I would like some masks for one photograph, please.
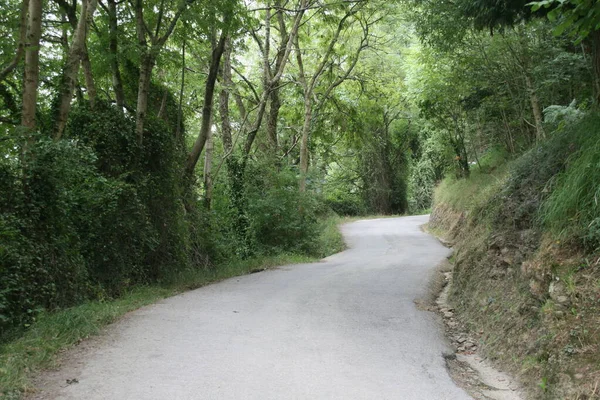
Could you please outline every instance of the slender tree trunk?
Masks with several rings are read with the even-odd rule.
[[[21,60],[25,51],[24,41],[26,40],[27,30],[27,17],[29,5],[29,0],[23,0],[21,7],[20,13],[19,36],[17,46],[16,53],[12,61],[0,71],[0,83],[14,70]]]
[[[252,148],[253,143],[259,130],[263,120],[266,108],[268,98],[270,90],[269,88],[265,88],[265,90],[260,101],[256,119],[255,122],[246,139],[243,150],[244,158],[247,159],[250,152]]]
[[[534,86],[530,76],[525,72],[525,80],[526,84],[529,94],[530,102],[532,110],[534,117],[536,129],[536,139],[538,142],[544,140],[546,136],[543,126],[543,120],[542,113],[537,94]]]
[[[211,208],[212,197],[213,187],[212,170],[213,150],[213,136],[211,131],[209,131],[206,143],[205,161],[204,168],[204,185],[205,193],[204,200],[206,208],[209,209]]]
[[[513,138],[512,131],[509,124],[508,119],[504,110],[502,109],[501,108],[501,112],[505,128],[505,130],[507,137],[507,141],[508,149],[511,154],[515,153],[514,143]]]
[[[109,42],[110,64],[112,75],[112,83],[115,94],[117,108],[122,112],[125,105],[125,98],[123,85],[119,67],[118,46],[118,25],[117,4],[115,0],[107,0],[107,4],[109,28]]]
[[[90,104],[91,109],[94,109],[95,107],[97,95],[97,91],[93,75],[92,67],[86,43],[84,45],[82,56],[82,64],[86,85],[88,97]]]
[[[185,35],[182,47],[182,61],[181,78],[181,82],[179,95],[178,110],[176,128],[175,137],[178,139],[181,133],[183,116],[183,100],[185,84],[185,71],[186,65],[185,61],[186,53],[186,41],[187,37]]]
[[[202,112],[202,119],[200,131],[192,149],[189,153],[185,169],[185,173],[191,177],[207,140],[211,126],[211,120],[213,107],[214,91],[219,69],[221,58],[223,54],[226,42],[226,32],[223,32],[217,45],[213,50],[209,73],[206,81],[204,101]]]
[[[81,53],[81,65],[83,68],[88,96],[91,108],[94,109],[97,93],[95,82],[93,78],[93,72],[86,41],[84,41],[83,49]],[[65,20],[65,15],[75,34],[77,33],[80,19],[77,18],[76,3],[69,3],[64,0],[57,0],[58,3],[61,9],[61,17],[64,22]],[[70,53],[68,44],[66,27],[63,27],[62,33],[63,43],[63,47],[65,51],[65,57],[68,58]],[[82,17],[89,19],[86,21],[86,36],[91,23],[92,15],[87,16],[82,12]],[[78,89],[77,94],[78,101],[84,98]],[[88,6],[89,4],[90,0],[88,0]]]
[[[69,54],[63,72],[61,93],[54,135],[55,139],[60,139],[64,131],[68,117],[79,70],[85,51],[88,21],[90,20],[95,10],[97,4],[97,0],[82,0],[81,5],[81,14],[77,24],[77,28],[74,33],[72,43],[69,50]]]
[[[34,130],[36,126],[36,118],[35,120],[39,75],[39,54],[41,31],[42,7],[42,0],[29,0],[29,12],[27,34],[25,44],[25,56],[24,85],[22,97],[22,108],[21,125]]]
[[[145,120],[147,115],[148,101],[150,83],[155,60],[153,54],[146,52],[148,53],[142,55],[142,59],[140,67],[140,74],[138,84],[138,89],[136,111],[136,134],[138,138],[138,143],[143,144],[143,137]]]
[[[223,86],[221,89],[219,97],[219,112],[221,120],[221,132],[223,147],[226,153],[232,153],[232,132],[229,114],[229,102],[231,85],[233,84],[231,74],[231,47],[228,39],[223,56],[223,66],[222,70],[223,82]]]
[[[308,170],[308,159],[309,153],[308,148],[310,131],[311,127],[312,117],[312,100],[309,98],[305,98],[305,103],[304,122],[302,132],[300,152],[300,182],[299,186],[300,192],[306,192],[306,181]]]
[[[165,119],[166,105],[168,97],[168,90],[165,88],[162,98],[160,108],[158,113],[157,116],[160,119]]]
[[[279,88],[273,88],[270,95],[270,106],[268,118],[267,123],[267,134],[271,148],[271,149],[275,155],[278,154],[278,139],[277,135],[278,121],[279,112],[281,107],[281,103],[279,93]]]

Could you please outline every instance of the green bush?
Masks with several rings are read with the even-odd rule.
[[[366,214],[365,204],[361,196],[357,193],[345,193],[337,192],[327,196],[325,200],[326,205],[330,208],[337,214],[343,216],[358,216]]]
[[[252,170],[247,175],[251,181],[247,186],[249,227],[252,240],[258,248],[267,253],[274,253],[280,251],[303,252],[310,252],[316,241],[318,224],[317,213],[320,207],[319,201],[310,194],[298,192],[298,180],[294,170],[288,169],[278,172],[252,164]]]
[[[408,186],[408,196],[409,210],[414,213],[416,213],[430,208],[432,204],[434,191],[436,183],[436,176],[432,161],[427,158],[421,158],[412,166]]]
[[[40,310],[68,307],[89,298],[108,298],[118,296],[136,284],[166,281],[181,272],[196,268],[203,268],[209,263],[214,251],[209,225],[199,205],[188,199],[182,179],[181,167],[185,153],[164,122],[149,117],[143,143],[138,144],[133,120],[107,104],[99,103],[93,112],[84,106],[74,107],[64,138],[58,141],[50,139],[43,131],[28,140],[10,140],[5,153],[10,155],[0,160],[0,183],[5,189],[0,194],[0,329],[5,330],[30,324]]]

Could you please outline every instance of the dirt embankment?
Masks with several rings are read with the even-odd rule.
[[[455,209],[445,204],[437,204],[431,217],[430,229],[454,246],[455,252],[451,260],[454,266],[453,284],[448,294],[448,301],[459,331],[464,329],[475,342],[466,345],[477,347],[478,351],[502,369],[517,377],[526,389],[529,399],[600,399],[600,259],[595,259],[573,246],[550,240],[544,233],[524,224],[504,224],[502,229],[486,220]]]

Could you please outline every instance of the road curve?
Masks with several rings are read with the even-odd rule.
[[[448,250],[418,228],[428,220],[426,216],[357,221],[343,226],[343,232],[350,248],[319,263],[284,266],[277,269],[231,279],[170,298],[132,313],[109,329],[103,336],[81,346],[65,359],[64,365],[59,371],[50,372],[43,378],[41,390],[33,397],[38,399],[133,400],[209,400],[358,399],[455,400],[471,398],[454,384],[446,371],[442,353],[447,347],[434,314],[417,310],[412,300],[424,295],[433,268],[448,254]],[[79,383],[65,384],[67,379],[77,379]]]

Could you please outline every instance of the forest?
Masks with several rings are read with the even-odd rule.
[[[217,274],[232,264],[281,256],[322,257],[344,248],[340,238],[330,237],[340,217],[432,213],[432,228],[450,232],[458,245],[456,301],[462,304],[467,320],[481,318],[479,293],[488,281],[501,292],[515,291],[514,304],[486,304],[519,314],[519,335],[551,314],[557,331],[581,319],[580,305],[596,317],[599,282],[596,257],[600,244],[600,115],[600,5],[593,0],[453,0],[4,0],[0,7],[0,339],[6,343],[23,334],[45,315],[92,301],[113,301],[140,287],[193,281],[195,274]],[[523,349],[519,356],[530,364],[517,367],[547,394],[552,386],[566,387],[551,355],[558,336],[547,339],[547,323],[534,349]],[[598,350],[598,325],[591,320],[570,336],[580,345],[567,355],[586,357]],[[525,265],[516,276],[495,267],[474,272],[467,265],[490,264],[489,251],[518,253],[507,265]],[[567,252],[588,262],[560,271]],[[554,297],[559,280],[570,301],[562,303]],[[490,351],[500,351],[498,339],[490,340]],[[533,305],[525,310],[512,310],[515,303]]]

